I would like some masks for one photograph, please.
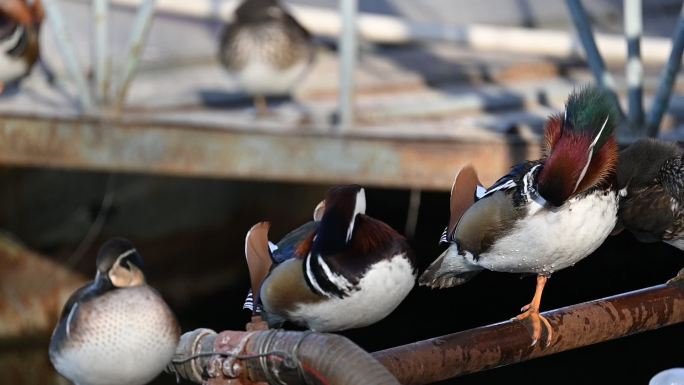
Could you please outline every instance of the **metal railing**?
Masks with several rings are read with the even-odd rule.
[[[628,91],[629,109],[627,124],[637,135],[654,137],[658,135],[663,116],[668,107],[675,79],[681,65],[682,55],[684,48],[684,5],[683,5],[672,39],[672,46],[670,55],[666,65],[662,71],[660,81],[645,125],[643,121],[643,70],[641,60],[641,49],[640,45],[642,30],[642,0],[624,0],[624,24],[628,58],[626,68]],[[613,94],[616,104],[620,107],[616,92],[613,77],[606,71],[602,56],[597,47],[587,14],[580,0],[565,0],[585,51],[588,63],[598,85],[606,89]],[[620,108],[621,116],[625,116]]]
[[[80,110],[86,112],[111,106],[117,111],[121,110],[134,77],[149,30],[154,13],[156,0],[140,0],[136,18],[129,40],[125,62],[112,83],[112,71],[107,42],[107,36],[110,0],[94,0],[92,4],[95,27],[92,48],[92,59],[94,71],[93,83],[90,88],[82,67],[78,61],[72,40],[65,26],[63,17],[56,0],[42,0],[60,50],[68,70],[77,88]],[[624,23],[627,51],[626,73],[628,90],[628,113],[621,112],[633,134],[640,135],[657,136],[664,114],[668,107],[675,79],[680,66],[684,47],[684,6],[672,38],[672,46],[669,58],[661,76],[650,111],[646,115],[643,106],[643,69],[641,53],[641,46],[643,23],[641,0],[624,0]],[[358,17],[358,0],[339,0],[340,28],[339,38],[340,58],[338,109],[335,127],[340,133],[354,126],[354,74],[358,53],[358,31],[361,21]],[[596,42],[589,18],[580,0],[565,0],[586,55],[587,62],[598,85],[609,90],[613,94],[616,105],[620,106],[614,79],[607,70]],[[458,42],[473,34],[457,29],[450,33],[440,32],[443,40]],[[427,33],[419,28],[413,31],[419,35]],[[384,20],[391,25],[393,20]]]
[[[139,63],[141,54],[145,45],[154,14],[156,0],[143,0],[138,9],[136,19],[129,40],[125,63],[119,72],[112,87],[112,73],[107,41],[108,35],[110,0],[93,0],[92,5],[92,13],[94,21],[94,35],[91,42],[92,60],[94,71],[93,83],[89,86],[83,68],[79,62],[73,41],[65,25],[62,13],[56,0],[42,0],[59,48],[71,77],[76,84],[79,102],[79,109],[84,112],[110,107],[117,111],[122,109]],[[349,129],[354,125],[354,73],[358,54],[356,19],[358,8],[358,0],[340,0],[339,9],[342,19],[342,32],[339,37],[340,57],[339,96],[339,112],[336,126],[340,132]],[[110,96],[110,89],[115,93]]]
[[[493,368],[522,362],[536,358],[591,345],[684,322],[684,280],[680,278],[665,284],[566,307],[543,313],[554,329],[554,338],[549,346],[543,347],[541,343],[530,347],[530,334],[520,322],[508,321],[429,339],[372,353],[372,357],[387,368],[399,383],[406,385],[423,385]],[[203,336],[208,334],[201,329],[185,333],[176,353],[173,372],[182,377],[195,382],[212,385],[249,384],[269,378],[269,370],[283,370],[268,364],[254,362],[255,355],[261,355],[269,349],[260,349],[255,342],[257,336],[269,332],[257,332],[248,327],[249,332],[225,331],[218,334],[226,337],[207,342]],[[284,332],[272,331],[269,335],[276,341],[283,338],[304,340],[300,332]],[[227,367],[218,357],[232,357],[229,362],[242,370],[231,371],[211,369]],[[288,349],[290,361],[297,362],[303,359],[292,349]],[[288,384],[300,384],[309,383],[292,375]],[[245,359],[234,359],[238,354]],[[281,345],[292,346],[285,341]],[[326,366],[335,366],[329,361]],[[208,377],[201,373],[209,373]]]
[[[109,95],[112,82],[111,62],[109,56],[107,40],[109,22],[109,0],[96,0],[92,1],[93,15],[95,28],[92,43],[94,75],[94,80],[90,85],[86,77],[85,72],[78,59],[73,41],[66,27],[61,10],[56,0],[43,0],[45,11],[59,48],[68,70],[77,88],[80,110],[87,113],[109,107],[119,110],[123,107],[129,87],[137,69],[141,53],[146,42],[153,17],[156,0],[143,0],[138,9],[136,19],[129,40],[125,64],[119,72],[113,87],[116,96]],[[113,105],[109,105],[111,101],[115,101]]]

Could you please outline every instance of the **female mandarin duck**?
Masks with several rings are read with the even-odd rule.
[[[226,69],[235,77],[246,92],[254,97],[256,107],[260,114],[267,114],[266,96],[279,96],[288,95],[294,86],[306,73],[313,61],[315,54],[315,49],[311,34],[276,0],[244,0],[235,12],[234,22],[226,28],[221,39],[219,50],[219,58]]]
[[[342,330],[370,325],[384,318],[396,308],[412,289],[417,274],[414,254],[404,238],[386,224],[364,214],[366,206],[364,189],[358,185],[333,187],[317,212],[323,212],[319,219],[308,223],[289,234],[280,242],[272,253],[267,240],[268,222],[262,222],[252,228],[246,238],[246,254],[252,282],[252,291],[259,294],[253,301],[257,304],[262,303],[265,318],[272,326],[287,320],[321,332]]]
[[[0,2],[0,94],[4,90],[7,84],[19,80],[29,74],[31,69],[38,59],[39,55],[39,48],[38,35],[40,24],[43,18],[43,10],[40,0],[35,0],[33,4],[29,6],[25,0],[5,0]]]
[[[618,170],[618,186],[625,189],[625,195],[621,201],[618,222],[615,230],[627,229],[643,242],[654,242],[663,241],[684,250],[684,180],[684,162],[682,151],[676,144],[662,142],[652,139],[643,139],[636,142],[621,152]]]
[[[180,329],[173,314],[159,294],[145,283],[142,259],[131,243],[122,239],[113,239],[103,245],[98,254],[95,280],[75,292],[68,300],[50,341],[49,352],[50,359],[57,371],[77,385],[141,385],[150,381],[160,373],[173,357],[180,334]]]
[[[533,345],[541,338],[542,324],[546,332],[547,346],[552,340],[552,326],[539,312],[543,288],[548,278],[554,272],[573,265],[597,249],[614,228],[618,206],[618,198],[614,184],[617,156],[617,148],[613,133],[619,118],[609,98],[603,91],[592,88],[584,88],[570,96],[566,104],[565,114],[551,117],[545,127],[544,157],[536,161],[527,161],[513,167],[511,172],[486,190],[481,186],[473,168],[468,166],[459,172],[452,188],[450,222],[442,239],[449,242],[449,248],[427,268],[419,280],[421,285],[443,288],[462,284],[482,269],[513,273],[537,273],[537,284],[535,294],[530,304],[526,305],[517,319],[531,321]]]
[[[625,196],[621,199],[617,225],[614,234],[625,228],[635,235],[637,239],[643,242],[664,242],[684,251],[684,153],[680,147],[675,144],[658,141],[654,139],[643,139],[636,142],[621,152],[617,175],[618,185]],[[677,276],[684,277],[684,268]]]

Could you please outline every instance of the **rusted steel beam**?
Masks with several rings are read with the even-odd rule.
[[[483,181],[489,184],[508,171],[510,166],[522,160],[537,157],[540,151],[538,143],[530,143],[518,137],[494,134],[488,137],[456,139],[443,136],[419,137],[381,137],[359,130],[339,135],[330,132],[300,129],[235,128],[215,129],[203,127],[174,126],[167,123],[136,124],[115,120],[68,119],[64,118],[41,119],[18,116],[0,116],[0,164],[9,165],[99,170],[115,172],[132,172],[225,178],[237,178],[314,183],[359,183],[364,185],[439,190],[449,190],[455,170],[469,162],[477,168]]]
[[[389,369],[392,374],[404,385],[428,384],[466,374],[524,361],[659,328],[668,325],[684,322],[684,280],[677,283],[652,287],[554,310],[544,313],[554,329],[555,338],[549,347],[543,348],[540,343],[531,348],[529,335],[522,323],[508,321],[426,340],[373,353],[374,357]]]

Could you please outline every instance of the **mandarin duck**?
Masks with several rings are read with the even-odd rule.
[[[219,59],[228,72],[233,75],[246,93],[254,97],[255,106],[259,114],[264,115],[268,113],[266,96],[281,96],[288,95],[297,82],[301,80],[312,64],[315,56],[315,48],[311,34],[289,13],[278,0],[244,0],[235,11],[234,21],[226,27],[221,38],[219,49]]]
[[[370,325],[384,318],[398,306],[413,288],[417,274],[416,261],[413,253],[406,240],[388,225],[365,214],[366,205],[364,189],[356,185],[334,187],[329,190],[323,205],[319,205],[321,216],[286,235],[275,247],[269,247],[268,238],[269,222],[262,222],[252,227],[246,238],[246,254],[252,285],[252,292],[256,294],[253,303],[262,305],[265,320],[272,326],[278,326],[286,320],[318,332],[338,331]]]
[[[16,82],[27,76],[39,57],[39,28],[43,18],[43,10],[40,0],[35,0],[31,6],[24,0],[6,0],[0,2],[0,94],[9,83]]]
[[[141,256],[129,241],[122,239],[111,239],[100,248],[97,258],[97,272],[93,281],[76,291],[68,300],[63,310],[59,321],[52,335],[49,347],[49,358],[58,372],[77,385],[142,385],[154,379],[172,359],[180,336],[180,328],[172,312],[157,291],[146,284]]]
[[[537,283],[535,293],[532,300],[515,319],[528,322],[531,327],[532,346],[542,337],[542,327],[546,332],[546,345],[551,344],[553,331],[549,322],[539,312],[543,288],[552,273],[575,264],[599,247],[615,225],[618,208],[618,197],[614,183],[618,154],[613,132],[618,122],[618,115],[607,93],[594,88],[583,88],[568,97],[563,115],[552,116],[545,125],[544,155],[542,159],[520,163],[487,189],[482,186],[473,168],[467,165],[457,174],[451,192],[450,221],[442,237],[449,246],[426,270],[419,279],[419,284],[435,288],[444,288],[462,284],[484,269],[499,272],[537,274]]]
[[[618,186],[622,194],[615,233],[627,228],[640,242],[664,242],[684,251],[684,152],[678,145],[651,139],[642,139],[620,152],[617,176]],[[679,272],[678,278],[684,277],[684,269]]]

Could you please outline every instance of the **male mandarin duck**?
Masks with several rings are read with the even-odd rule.
[[[637,239],[643,242],[664,242],[684,251],[684,152],[678,145],[651,139],[642,139],[621,151],[617,174],[618,186],[624,195],[621,199],[618,220],[614,234],[625,228],[635,235]],[[684,269],[678,276],[684,276]]]
[[[173,357],[180,335],[180,329],[175,317],[158,292],[146,284],[142,259],[132,244],[125,239],[112,239],[102,246],[97,257],[97,272],[94,280],[74,293],[67,302],[50,341],[49,356],[56,370],[66,378],[78,385],[141,385],[150,381],[160,373]]]
[[[313,62],[315,55],[315,48],[311,34],[276,0],[244,0],[236,10],[234,20],[224,31],[220,42],[219,57],[224,66],[237,80],[246,93],[254,97],[255,105],[260,114],[268,113],[265,96],[281,96],[288,95],[297,82],[301,80]]]
[[[43,10],[40,0],[35,0],[32,5],[28,5],[26,0],[5,0],[0,2],[0,94],[4,90],[7,84],[17,81],[28,75],[39,56],[39,45],[38,36],[40,24],[43,18]]]
[[[569,96],[564,115],[551,116],[545,127],[544,156],[540,160],[524,162],[513,167],[510,173],[501,178],[488,189],[482,187],[473,168],[467,165],[457,176],[452,187],[450,223],[441,239],[450,245],[426,270],[419,279],[419,284],[436,288],[444,288],[462,284],[483,269],[502,272],[537,274],[537,285],[533,299],[515,319],[531,321],[533,345],[542,337],[542,326],[546,331],[547,346],[552,341],[553,333],[551,325],[539,312],[542,293],[545,283],[552,273],[573,265],[599,247],[615,225],[618,208],[618,197],[614,184],[618,155],[613,132],[618,122],[618,114],[606,93],[594,88],[583,88]]]
[[[366,326],[381,320],[393,311],[408,294],[414,285],[417,273],[415,257],[406,240],[388,225],[364,214],[366,206],[364,189],[356,185],[334,187],[329,190],[325,200],[318,211],[322,215],[287,235],[271,252],[267,239],[269,224],[263,221],[252,228],[246,238],[246,255],[250,272],[253,293],[259,293],[254,300],[255,305],[261,303],[266,321],[273,327],[287,320],[319,332],[336,331]]]

